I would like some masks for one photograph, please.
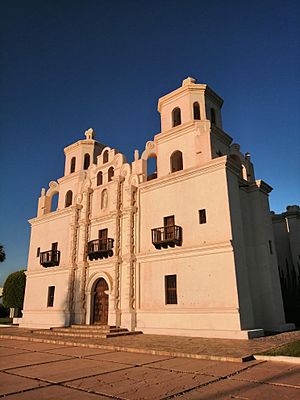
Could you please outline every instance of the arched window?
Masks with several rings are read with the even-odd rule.
[[[74,173],[75,172],[76,162],[76,157],[72,157],[70,167],[70,173]]]
[[[170,163],[171,171],[172,173],[183,169],[183,163],[182,154],[180,151],[176,151],[171,155],[170,159]]]
[[[101,194],[101,209],[106,209],[108,205],[108,194],[106,189],[104,189]]]
[[[215,125],[216,123],[216,114],[215,109],[211,108],[211,123]]]
[[[90,156],[87,152],[84,156],[84,165],[83,169],[85,170],[89,168],[90,164]]]
[[[200,107],[198,102],[194,102],[193,105],[193,114],[194,120],[200,120]]]
[[[70,190],[66,193],[65,202],[65,206],[66,208],[72,205],[72,200],[73,194],[71,190]]]
[[[172,125],[173,127],[177,126],[181,124],[181,112],[180,108],[177,107],[173,109],[172,114]]]
[[[101,171],[99,173],[98,171],[97,178],[97,186],[99,186],[103,184],[103,175]]]
[[[108,181],[110,182],[112,179],[114,175],[114,168],[112,167],[110,167],[108,171]]]
[[[103,164],[108,162],[108,157],[109,159],[108,155],[109,156],[108,150],[105,150],[103,154]]]

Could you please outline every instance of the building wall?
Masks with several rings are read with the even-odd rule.
[[[261,181],[255,181],[254,170],[249,154],[242,154],[238,144],[232,144],[232,138],[222,130],[221,108],[223,100],[206,85],[198,85],[193,78],[186,78],[180,88],[160,99],[158,109],[161,114],[162,131],[147,143],[141,156],[135,151],[133,164],[128,164],[122,154],[95,141],[92,128],[85,132],[86,139],[66,147],[65,177],[49,183],[49,190],[42,189],[38,204],[37,218],[30,220],[32,230],[29,254],[24,314],[21,326],[28,327],[66,326],[73,323],[84,324],[93,323],[93,307],[95,286],[99,278],[104,278],[108,286],[109,305],[108,324],[149,333],[212,337],[248,338],[263,335],[263,329],[290,329],[285,324],[278,276],[276,253],[270,254],[269,241],[274,242],[268,202],[269,186]],[[177,242],[177,246],[158,249],[151,235],[151,230],[164,226],[164,217],[175,215],[175,225],[182,228],[182,243]],[[89,243],[98,238],[99,229],[108,229],[108,237],[114,240],[113,252],[107,253],[103,259],[91,259]],[[52,268],[42,268],[35,249],[50,250],[52,242],[58,242],[61,253],[60,265]],[[166,304],[165,278],[169,275],[176,275],[177,304]],[[170,158],[174,151],[182,152],[183,168],[172,173]],[[157,172],[150,178],[146,170],[149,157],[157,158]],[[173,127],[172,112],[177,107],[181,107],[181,124]],[[47,305],[48,286],[55,286],[55,300],[52,308]],[[51,199],[56,192],[59,196],[58,211],[51,212]],[[199,102],[201,120],[194,120],[193,102]],[[73,194],[71,207],[65,207],[66,194],[70,189]],[[199,224],[199,210],[206,210],[206,223]],[[87,152],[91,158],[90,166],[84,169],[84,156]],[[70,173],[71,157],[76,157],[76,172]],[[216,121],[211,121],[211,107],[216,110]],[[109,168],[113,168],[114,176],[109,182],[108,175]],[[96,182],[98,172],[102,172],[103,183]],[[109,160],[103,159],[107,151]]]

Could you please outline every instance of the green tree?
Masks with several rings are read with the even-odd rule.
[[[3,304],[5,307],[22,309],[23,307],[24,294],[25,290],[26,278],[24,270],[20,270],[22,271],[17,271],[10,274],[7,278],[4,284],[3,291]]]
[[[4,250],[4,246],[0,243],[0,262],[4,262],[6,258],[6,255]]]

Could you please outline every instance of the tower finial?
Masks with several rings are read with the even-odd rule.
[[[90,140],[94,138],[95,137],[95,133],[93,129],[91,128],[89,128],[89,129],[85,131],[86,140]]]
[[[188,77],[182,81],[182,86],[185,86],[190,84],[194,84],[196,83],[196,79],[191,77]]]

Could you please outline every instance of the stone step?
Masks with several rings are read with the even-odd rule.
[[[107,325],[100,325],[95,324],[89,325],[84,325],[74,324],[70,326],[70,328],[83,329],[81,330],[90,329],[94,329],[98,330],[107,329],[116,329],[114,328],[120,329],[115,326]]]
[[[56,328],[51,328],[49,329],[53,332],[66,332],[82,334],[95,334],[95,335],[99,334],[103,334],[115,332],[127,332],[128,330],[124,328],[114,328],[106,329],[108,328],[98,329],[88,329],[68,328],[64,328],[54,327]]]
[[[107,332],[92,333],[88,333],[82,332],[84,333],[59,331],[47,330],[38,330],[34,332],[36,333],[43,336],[53,337],[58,336],[62,337],[79,338],[106,338],[131,335],[142,334],[142,332],[141,331],[131,332],[127,330],[123,331],[123,330],[119,331]]]

